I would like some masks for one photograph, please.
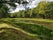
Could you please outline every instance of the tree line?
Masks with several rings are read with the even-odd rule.
[[[53,2],[47,2],[44,1],[40,2],[36,8],[31,8],[33,9],[26,8],[26,10],[19,11],[19,12],[12,13],[8,13],[8,9],[9,10],[4,4],[3,6],[3,2],[0,6],[0,18],[6,17],[13,18],[21,18],[19,17],[24,18],[38,18],[49,19],[53,19]],[[27,3],[27,2],[23,2],[23,3],[26,7]],[[14,7],[16,6],[14,5],[13,5]],[[10,4],[12,3],[7,3]]]
[[[42,1],[44,2],[40,2],[36,8],[28,9],[24,11],[24,10],[14,13],[10,14],[10,17],[16,17],[14,18],[18,17],[29,18],[38,18],[49,19],[53,19],[53,2],[46,2]]]

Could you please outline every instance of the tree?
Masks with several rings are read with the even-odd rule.
[[[2,15],[6,14],[5,15],[8,13],[9,9],[6,4],[10,5],[12,7],[16,8],[15,2],[16,3],[23,4],[26,10],[26,4],[27,6],[28,2],[24,0],[0,0],[0,15],[4,16]],[[5,7],[5,8],[4,9],[4,7]],[[8,9],[8,10],[7,11],[7,9]],[[4,13],[4,11],[5,11],[5,12]]]
[[[47,3],[45,1],[41,1],[43,2],[40,2],[36,8],[36,13],[42,17],[45,18],[45,14],[47,10]]]
[[[0,0],[0,18],[9,16],[7,15],[9,10],[9,9],[6,4],[8,4],[13,7],[16,7],[15,2],[14,4],[11,0],[7,1],[9,0]]]
[[[47,9],[48,9],[47,13],[48,17],[49,18],[53,19],[53,2],[48,2]]]
[[[8,8],[6,6],[2,6],[0,9],[0,18],[5,17],[9,16],[8,15]]]

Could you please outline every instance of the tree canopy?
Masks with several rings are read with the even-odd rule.
[[[31,17],[35,18],[33,17],[38,18],[45,18],[43,19],[48,18],[53,19],[53,2],[48,2],[44,1],[40,2],[36,8],[31,8],[33,9],[26,8],[26,4],[27,6],[28,2],[23,0],[22,1],[20,0],[14,0],[16,1],[11,0],[7,1],[8,0],[2,0],[4,1],[0,0],[0,18],[3,17],[8,17],[6,16],[11,17]],[[16,3],[22,4],[21,3],[25,6],[25,9],[27,10],[23,10],[15,13],[10,14],[8,13],[9,9],[6,4],[10,5],[11,6],[16,8],[15,2]]]

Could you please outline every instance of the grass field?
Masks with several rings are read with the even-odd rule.
[[[0,40],[49,40],[53,40],[53,20],[46,19],[42,19],[32,18],[3,18],[1,19],[0,20]],[[5,36],[2,36],[3,35]],[[13,36],[10,36],[11,35]],[[3,39],[3,38],[4,38],[5,39]]]
[[[40,19],[34,18],[4,18],[1,20],[5,21],[9,21],[14,22],[14,21],[18,23],[24,23],[33,24],[42,25],[46,27],[47,25],[47,29],[48,28],[53,30],[53,20],[47,19],[42,19],[38,18]]]

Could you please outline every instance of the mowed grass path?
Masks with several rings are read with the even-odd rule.
[[[14,19],[19,20],[31,20],[36,21],[45,22],[49,22],[53,23],[53,20],[47,19],[35,18],[1,18],[4,19],[6,21]]]

